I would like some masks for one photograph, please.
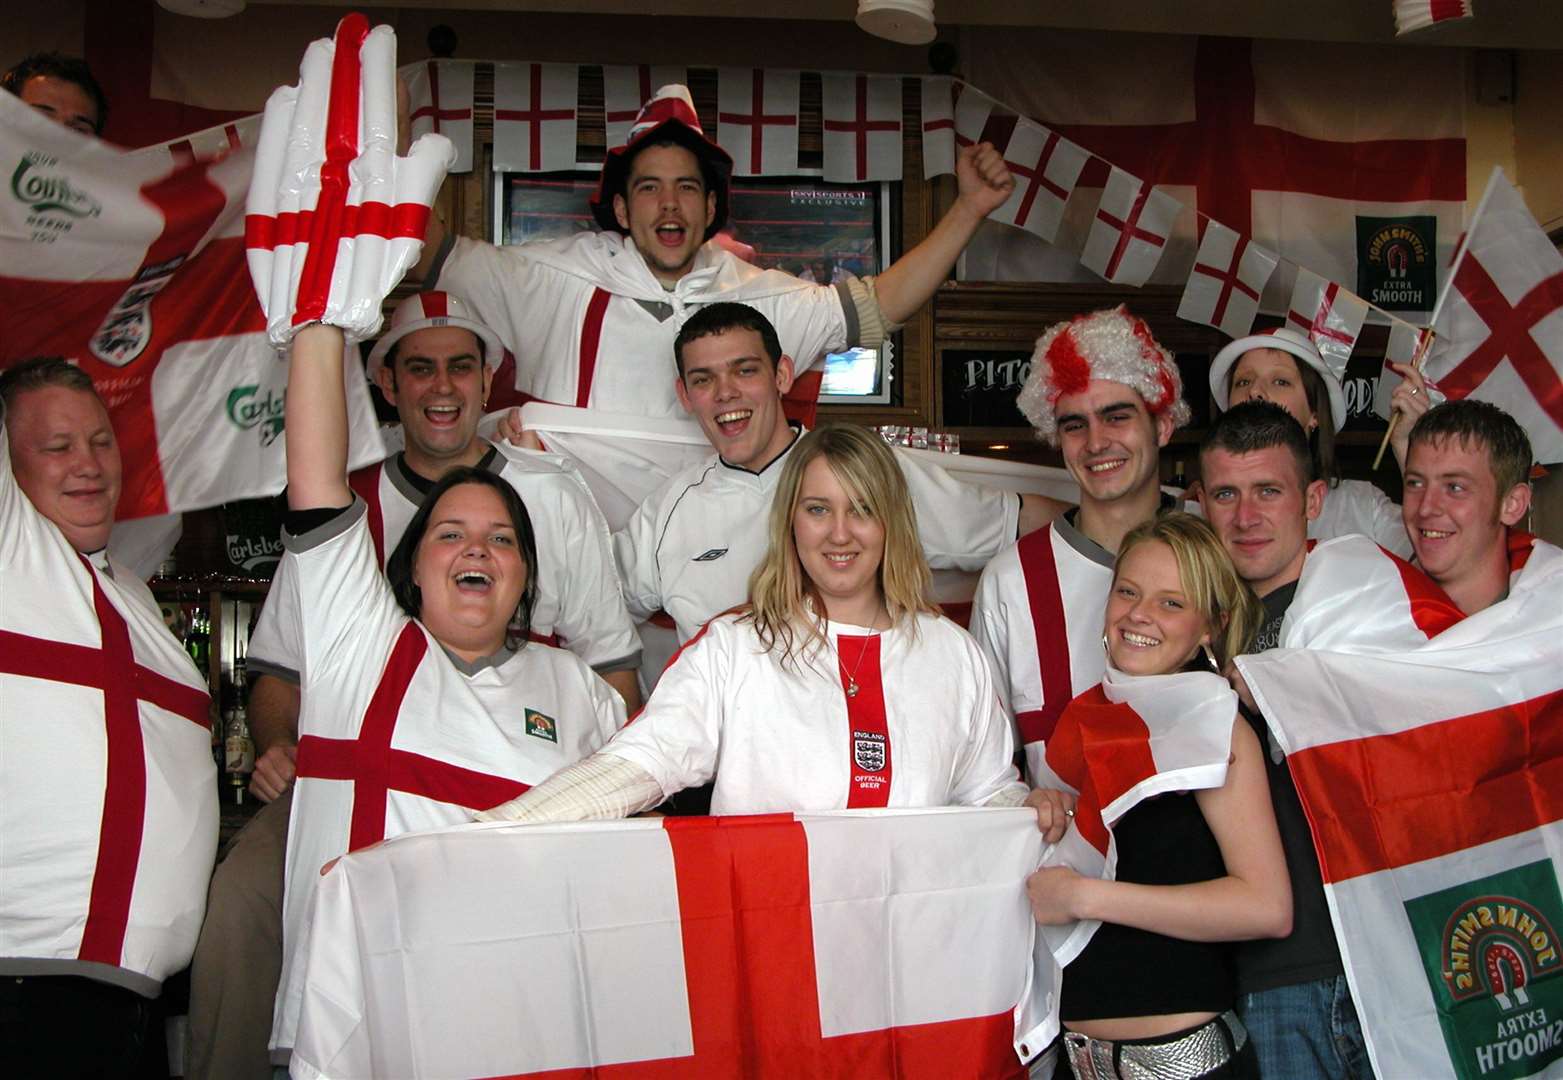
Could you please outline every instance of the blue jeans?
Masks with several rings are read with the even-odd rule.
[[[1262,1080],[1371,1080],[1373,1076],[1358,1018],[1344,975],[1331,978],[1241,995],[1236,1009],[1248,1030],[1258,1057]]]

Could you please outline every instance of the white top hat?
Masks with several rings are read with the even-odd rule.
[[[506,348],[497,334],[471,314],[465,304],[457,298],[442,291],[425,291],[406,298],[396,307],[387,330],[374,344],[367,362],[367,373],[371,382],[376,382],[385,357],[396,343],[408,335],[422,329],[449,326],[468,330],[476,335],[483,344],[485,365],[492,370],[501,365]]]
[[[1250,350],[1267,348],[1286,352],[1315,371],[1323,381],[1329,397],[1331,415],[1336,433],[1340,431],[1347,419],[1347,407],[1340,379],[1325,363],[1316,347],[1305,334],[1287,327],[1279,327],[1233,340],[1220,350],[1212,363],[1209,378],[1212,401],[1223,412],[1228,408],[1230,374],[1239,359]]]

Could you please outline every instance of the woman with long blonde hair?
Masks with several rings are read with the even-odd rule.
[[[941,615],[929,596],[929,570],[918,540],[914,509],[895,456],[877,435],[858,426],[830,425],[803,436],[788,457],[769,516],[769,551],[750,579],[750,604],[713,619],[675,655],[639,717],[593,757],[566,769],[512,802],[480,816],[492,820],[552,821],[620,817],[648,809],[679,790],[714,780],[712,813],[750,813],[882,806],[1019,805],[1027,795],[1012,762],[1013,739],[982,656],[967,633]]]
[[[1135,805],[1111,826],[1118,862],[1113,880],[1086,877],[1064,867],[1041,868],[1027,883],[1034,913],[1044,926],[1100,920],[1085,949],[1064,968],[1060,1007],[1066,1056],[1077,1076],[1256,1077],[1253,1048],[1233,1009],[1237,992],[1229,952],[1233,941],[1288,935],[1292,913],[1289,878],[1269,795],[1261,747],[1250,725],[1238,719],[1237,698],[1219,671],[1248,646],[1262,619],[1262,607],[1241,579],[1211,526],[1193,515],[1171,512],[1130,531],[1120,548],[1104,623],[1108,668],[1103,683],[1072,701],[1059,720],[1046,762],[1066,784],[1084,786],[1067,772],[1119,776],[1138,768],[1145,746],[1130,739],[1092,738],[1093,731],[1122,732],[1128,710],[1163,753],[1197,744],[1206,750],[1205,764],[1188,764],[1164,790]],[[1073,828],[1074,800],[1063,791],[1038,791],[1066,810]],[[1082,747],[1076,756],[1060,748]]]

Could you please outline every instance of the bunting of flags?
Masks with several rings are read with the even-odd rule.
[[[1396,32],[1397,36],[1447,23],[1470,19],[1474,14],[1472,0],[1392,0]]]

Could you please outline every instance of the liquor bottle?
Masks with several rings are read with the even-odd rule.
[[[1174,460],[1173,471],[1169,481],[1170,486],[1181,491],[1188,489],[1188,479],[1184,469],[1184,462],[1181,460]]]
[[[245,675],[244,661],[241,656],[235,663],[232,693],[224,718],[225,771],[232,786],[236,805],[242,805],[247,784],[254,767],[254,746],[247,723]]]

